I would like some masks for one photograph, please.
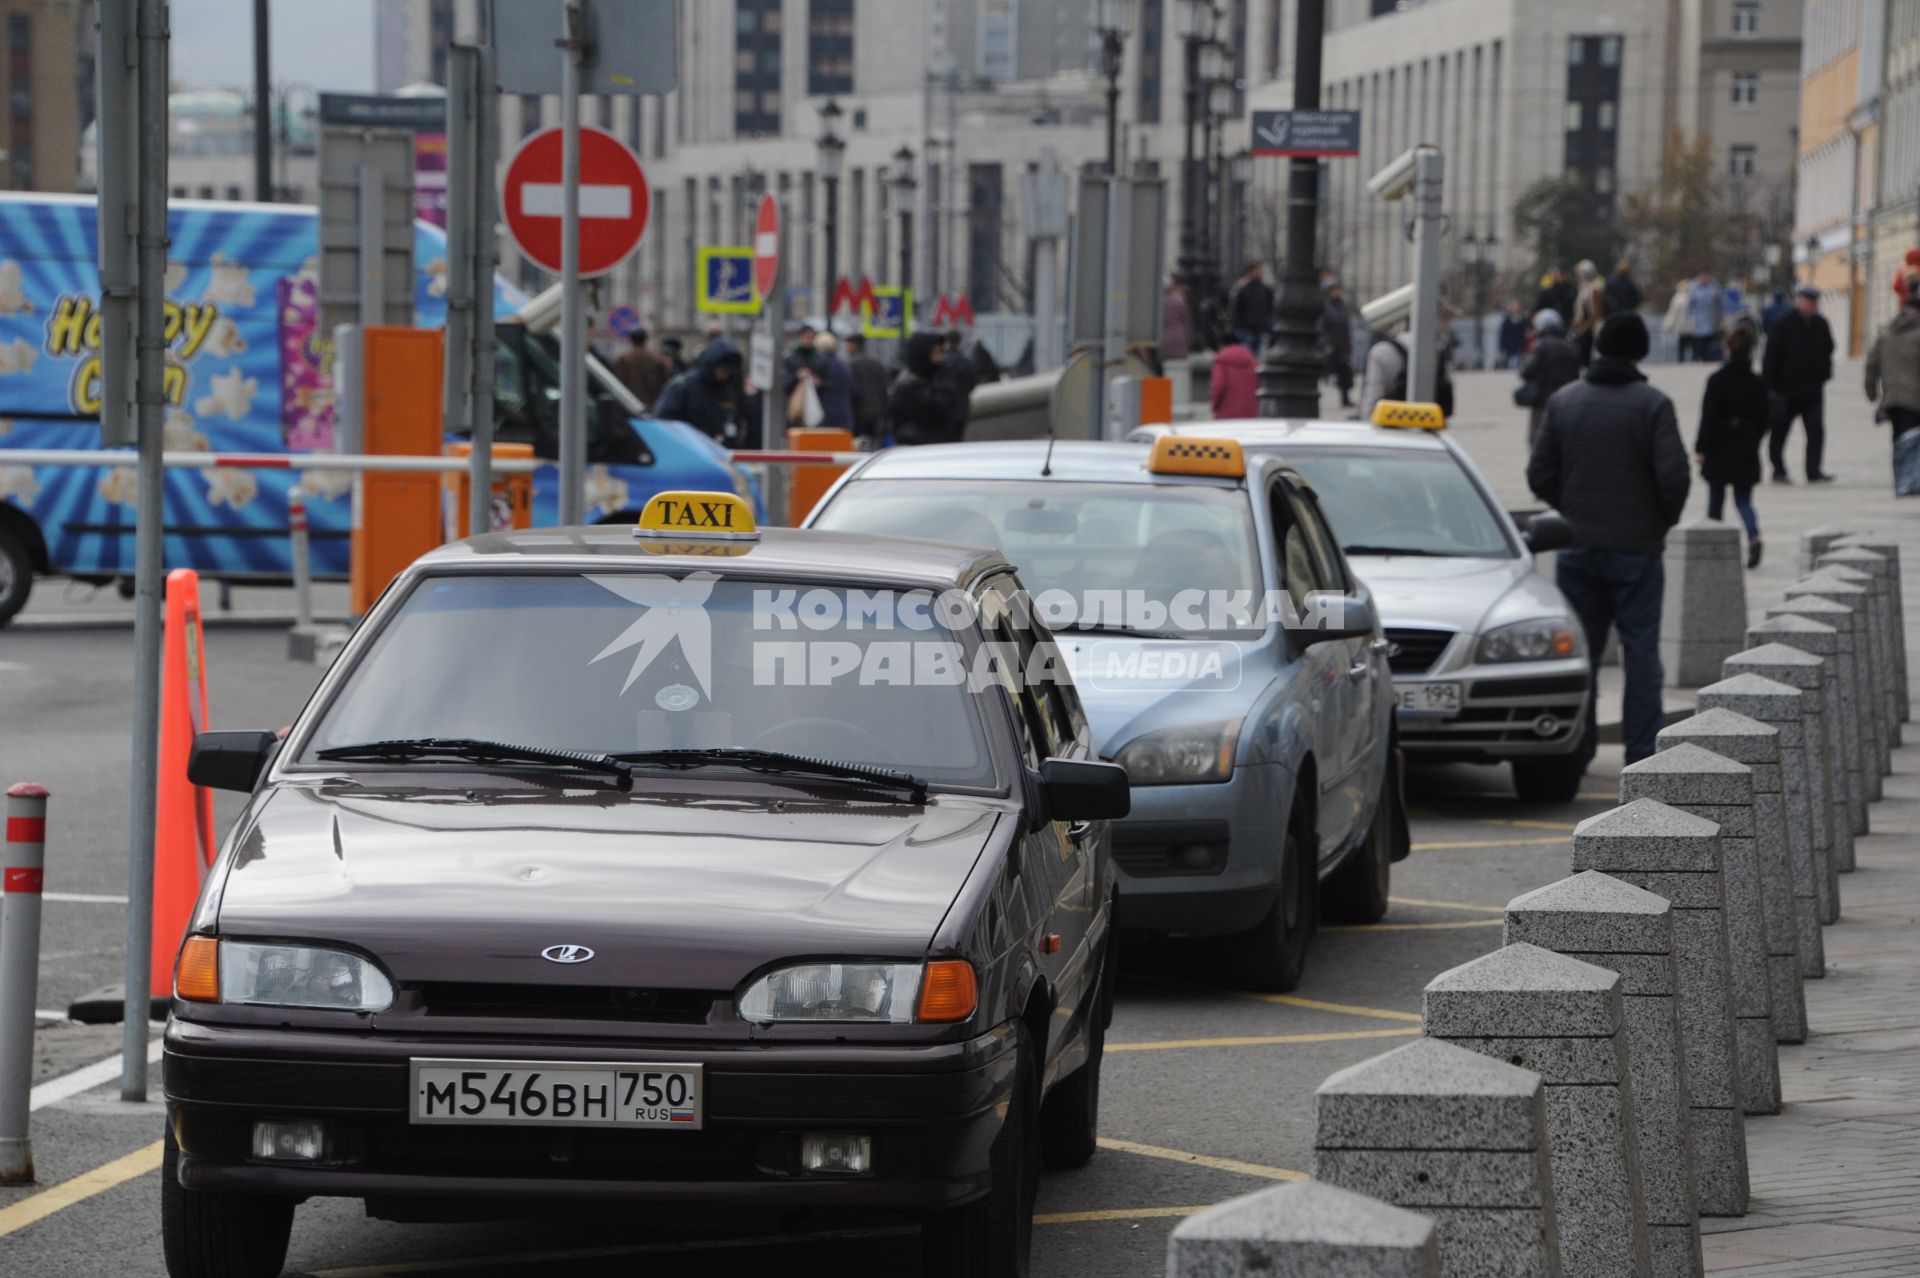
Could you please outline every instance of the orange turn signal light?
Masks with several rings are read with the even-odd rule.
[[[215,937],[193,936],[186,939],[177,959],[174,983],[175,995],[185,1001],[215,1003],[220,1002],[219,979],[219,943]]]
[[[971,964],[965,961],[944,960],[930,962],[926,965],[916,1020],[922,1023],[950,1023],[964,1020],[976,1010],[978,996],[976,975]]]
[[[1555,632],[1552,642],[1552,650],[1557,657],[1571,657],[1578,651],[1578,640],[1574,633],[1570,630],[1563,629]]]

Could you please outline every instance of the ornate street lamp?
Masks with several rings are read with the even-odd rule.
[[[822,130],[816,142],[818,153],[818,167],[824,185],[825,201],[825,281],[821,296],[827,309],[831,308],[834,289],[838,279],[839,215],[839,185],[843,170],[846,142],[837,129],[843,112],[836,99],[829,98],[818,110]]]
[[[1263,355],[1260,372],[1260,411],[1264,417],[1317,418],[1323,362],[1318,347],[1318,332],[1323,303],[1317,283],[1317,251],[1321,169],[1316,159],[1293,159],[1289,175],[1287,261],[1271,338]],[[1294,109],[1315,110],[1321,106],[1325,0],[1296,0]]]
[[[1107,150],[1106,167],[1109,174],[1118,174],[1118,133],[1120,88],[1125,42],[1131,34],[1137,0],[1093,0],[1094,16],[1094,32],[1099,42],[1101,58],[1101,70],[1107,81]]]
[[[889,181],[898,196],[900,217],[900,273],[903,295],[912,290],[913,244],[913,199],[917,184],[915,173],[916,154],[911,147],[904,145],[894,154],[895,169]]]
[[[1196,154],[1196,131],[1205,108],[1202,51],[1212,42],[1219,16],[1211,0],[1175,0],[1175,32],[1183,42],[1185,75],[1185,129],[1182,171],[1182,216],[1180,269],[1187,291],[1199,348],[1211,348],[1216,341],[1213,310],[1215,283],[1205,249],[1205,183]]]

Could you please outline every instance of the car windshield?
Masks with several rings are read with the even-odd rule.
[[[1241,490],[1197,485],[1105,484],[1051,481],[940,481],[879,479],[851,483],[817,517],[814,526],[837,531],[924,538],[1002,550],[1038,600],[1059,591],[1071,597],[1075,622],[1057,625],[1061,630],[1092,629],[1109,617],[1114,627],[1163,638],[1258,639],[1260,625],[1209,604],[1214,592],[1260,600],[1263,587],[1249,502]],[[1102,599],[1123,598],[1123,615],[1103,611]],[[1173,604],[1197,591],[1199,607],[1174,610]]]
[[[902,770],[947,787],[990,788],[997,784],[975,697],[963,675],[941,675],[962,642],[927,592],[858,591],[686,574],[584,574],[436,576],[419,581],[359,658],[303,746],[302,762],[315,763],[323,751],[390,741],[464,739],[611,755],[667,750],[751,749]]]
[[[1451,454],[1392,448],[1354,449],[1287,449],[1284,459],[1313,486],[1332,529],[1350,555],[1400,555],[1457,558],[1514,558],[1516,554],[1495,511],[1471,477]]]

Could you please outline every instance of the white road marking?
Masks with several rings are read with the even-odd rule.
[[[579,194],[579,209],[581,218],[628,219],[632,217],[632,189],[626,186],[582,184]],[[521,211],[524,216],[562,217],[564,188],[560,183],[527,183],[521,189]]]
[[[119,1077],[122,1069],[122,1055],[116,1054],[110,1057],[33,1087],[30,1093],[30,1112],[63,1101]],[[162,1054],[162,1042],[157,1039],[150,1043],[147,1058],[149,1064],[158,1063]]]

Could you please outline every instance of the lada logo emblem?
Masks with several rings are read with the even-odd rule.
[[[551,962],[562,964],[576,964],[591,960],[596,955],[594,950],[584,946],[572,944],[557,944],[541,950],[541,957]]]

